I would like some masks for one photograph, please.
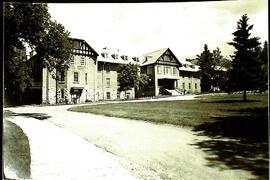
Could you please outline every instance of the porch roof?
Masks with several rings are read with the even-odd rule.
[[[167,74],[165,75],[164,75],[160,77],[157,78],[160,79],[173,79],[171,80],[175,79],[174,80],[180,79],[180,77],[174,76]]]

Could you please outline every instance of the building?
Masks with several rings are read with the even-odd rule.
[[[123,53],[118,50],[113,50],[105,47],[104,49],[103,47],[101,54],[98,58],[97,68],[98,70],[96,78],[97,82],[97,92],[98,90],[97,99],[100,100],[104,100],[125,99],[131,99],[135,98],[135,93],[134,89],[127,91],[126,94],[123,92],[119,92],[118,89],[117,70],[119,66],[119,65],[132,63],[133,64],[138,64],[139,66],[139,58],[137,57],[128,56],[128,55]]]
[[[187,93],[200,93],[200,80],[198,76],[199,67],[185,61],[180,61],[173,53],[168,47],[164,49],[158,50],[144,55],[144,60],[141,64],[141,73],[147,74],[150,78],[149,85],[146,90],[146,96],[171,95],[179,95]]]
[[[90,101],[95,101],[96,88],[97,84],[96,80],[97,68],[97,61],[98,53],[85,41],[81,39],[72,39],[73,47],[73,54],[69,62],[69,68],[67,71],[59,72],[49,72],[47,68],[43,67],[39,59],[35,56],[29,59],[29,64],[33,72],[33,79],[34,81],[30,90],[29,90],[31,95],[34,91],[34,97],[32,96],[35,102],[31,102],[36,104],[44,103],[48,104],[63,103],[80,103]],[[56,74],[59,78],[59,81],[53,78]]]
[[[40,60],[34,56],[27,61],[33,72],[33,77],[34,81],[26,96],[33,100],[30,103],[42,104],[41,103],[51,104],[72,103],[72,104],[104,100],[127,99],[131,99],[135,98],[135,92],[133,88],[125,93],[118,91],[117,69],[120,65],[132,63],[137,64],[140,69],[140,73],[146,73],[149,77],[149,83],[143,90],[142,96],[176,95],[180,95],[186,93],[200,93],[200,82],[197,71],[198,67],[187,62],[179,61],[169,48],[163,49],[146,54],[140,57],[128,55],[117,50],[113,50],[108,48],[103,48],[99,55],[85,40],[72,38],[73,47],[74,47],[72,56],[69,62],[69,66],[68,70],[61,72],[49,72],[47,68],[42,67]],[[58,76],[58,79],[52,78]]]

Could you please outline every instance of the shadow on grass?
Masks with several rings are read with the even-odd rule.
[[[248,100],[244,101],[239,99],[233,99],[231,100],[218,100],[204,101],[204,103],[243,103],[256,102],[260,102],[260,100]]]
[[[17,113],[7,110],[5,111],[4,112],[4,116],[10,117],[13,116],[21,116],[35,118],[35,119],[44,120],[49,118],[52,117],[44,113]]]
[[[6,179],[11,178],[26,179],[30,179],[31,173],[30,166],[31,162],[30,149],[28,138],[20,127],[10,121],[4,120],[3,143],[3,155],[4,165],[5,167],[9,167],[9,171],[8,172],[6,168],[3,176],[9,176],[4,178]],[[11,170],[12,174],[9,174]],[[15,173],[16,175],[13,174]],[[11,176],[13,177],[8,177]]]
[[[204,151],[209,155],[207,159],[209,166],[219,167],[222,169],[241,169],[249,171],[259,179],[268,179],[269,175],[268,146],[268,118],[267,114],[268,110],[267,108],[247,108],[247,109],[239,109],[237,115],[221,117],[214,117],[212,123],[205,123],[198,126],[193,129],[199,135],[210,137],[212,139],[198,142],[192,145],[196,146]]]

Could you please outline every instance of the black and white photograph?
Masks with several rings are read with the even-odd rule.
[[[204,1],[160,2],[148,1],[91,3],[73,2],[54,3],[50,2],[4,2],[2,7],[3,17],[3,62],[3,76],[2,101],[3,105],[2,156],[2,175],[5,180],[177,180],[269,180],[269,174],[269,43],[268,0],[225,0],[223,1]]]

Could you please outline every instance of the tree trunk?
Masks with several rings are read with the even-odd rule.
[[[246,90],[244,90],[243,95],[243,101],[247,101],[246,92]]]

